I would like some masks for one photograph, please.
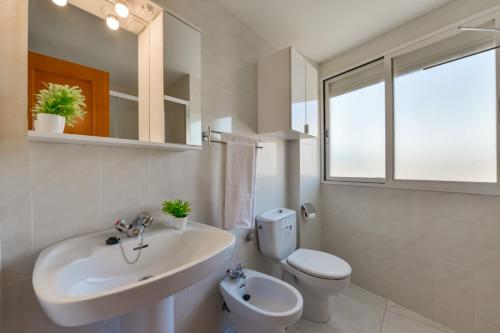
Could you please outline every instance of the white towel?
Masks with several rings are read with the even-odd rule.
[[[245,228],[254,228],[255,223],[254,218],[255,185],[256,169],[256,147],[257,141],[249,138],[244,138],[224,133],[221,138],[226,142],[226,164],[225,187],[224,224],[224,229]]]

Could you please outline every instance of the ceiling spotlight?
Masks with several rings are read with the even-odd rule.
[[[62,7],[67,5],[68,1],[66,0],[52,0],[52,2],[58,6],[61,6]]]
[[[112,30],[118,30],[120,26],[120,25],[119,21],[117,17],[111,14],[108,14],[106,18],[106,23],[109,29],[110,28]]]
[[[117,15],[123,18],[124,18],[128,17],[129,13],[129,9],[126,2],[122,0],[115,2],[115,6],[114,8]]]

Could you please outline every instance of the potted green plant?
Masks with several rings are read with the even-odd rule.
[[[50,83],[45,85],[47,89],[42,89],[36,95],[36,104],[32,110],[35,115],[36,113],[35,131],[54,133],[64,133],[65,124],[72,128],[75,123],[84,118],[86,114],[85,109],[85,99],[80,88],[76,86],[72,87],[65,85]]]
[[[191,211],[191,204],[187,201],[185,201],[178,199],[171,201],[164,201],[163,204],[162,211],[164,214],[172,216],[174,220],[174,228],[182,231],[185,227],[188,219],[188,216]]]

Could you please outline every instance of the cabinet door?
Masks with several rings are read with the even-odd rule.
[[[319,104],[318,79],[318,74],[317,69],[308,62],[306,62],[306,106],[305,104],[306,112],[306,118],[305,122],[308,126],[309,130],[307,134],[317,137],[318,135],[318,108]]]
[[[304,130],[306,118],[305,114],[306,112],[306,92],[305,88],[306,82],[306,60],[298,52],[291,48],[290,58],[291,82],[291,129],[304,134]]]

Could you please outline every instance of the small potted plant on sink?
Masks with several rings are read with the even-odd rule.
[[[36,116],[35,131],[50,133],[64,133],[65,124],[72,128],[76,122],[84,118],[86,114],[85,109],[85,98],[82,93],[82,90],[78,87],[72,87],[65,85],[50,83],[45,85],[47,89],[42,89],[36,95],[36,104],[32,111]]]
[[[188,216],[191,211],[191,206],[190,202],[177,199],[172,201],[164,201],[163,204],[162,211],[164,214],[172,216],[174,220],[174,228],[182,231],[185,227],[188,219]]]

